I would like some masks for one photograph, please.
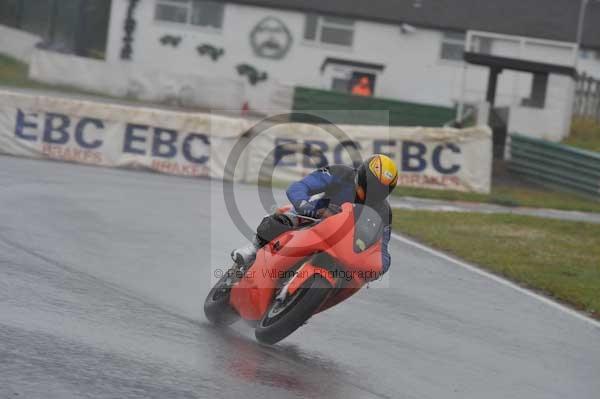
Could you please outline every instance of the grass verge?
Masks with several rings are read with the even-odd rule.
[[[582,149],[600,152],[600,123],[591,118],[575,118],[572,123],[570,135],[562,142],[565,144],[580,148]]]
[[[588,212],[600,212],[600,202],[586,199],[576,195],[552,190],[533,185],[529,186],[521,186],[497,185],[492,187],[492,194],[484,194],[464,192],[426,189],[406,187],[399,187],[395,190],[394,194],[398,196],[408,196],[422,198],[452,201],[479,202],[515,207],[519,206],[524,207],[557,209],[562,210],[572,210]]]
[[[600,320],[600,225],[587,223],[552,220],[526,216],[506,215],[469,214],[461,213],[394,210],[394,229],[421,242],[459,257],[516,282],[588,313]]]

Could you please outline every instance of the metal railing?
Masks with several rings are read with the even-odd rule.
[[[577,77],[574,101],[573,116],[594,119],[600,123],[600,81],[592,77],[582,74]]]
[[[511,134],[511,159],[509,163],[509,170],[529,180],[564,191],[576,192],[600,200],[600,154],[591,151],[581,150],[573,147],[515,134]]]

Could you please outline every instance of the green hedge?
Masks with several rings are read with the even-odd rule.
[[[455,115],[454,109],[447,107],[435,106],[377,98],[357,96],[338,92],[301,87],[295,87],[293,111],[311,110],[318,111],[340,110],[332,113],[324,113],[325,117],[335,123],[379,125],[386,119],[384,112],[352,112],[355,111],[389,111],[389,123],[393,126],[417,126],[438,127],[454,119]]]

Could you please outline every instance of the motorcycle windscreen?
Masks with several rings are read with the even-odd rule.
[[[355,231],[354,236],[354,249],[355,253],[360,253],[366,250],[378,242],[382,235],[383,229],[383,221],[379,213],[369,206],[359,204],[355,204],[354,207]]]

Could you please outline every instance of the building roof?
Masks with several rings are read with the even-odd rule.
[[[423,27],[458,31],[475,30],[564,41],[575,42],[577,25],[581,0],[229,0],[238,3],[267,7],[337,15],[352,18],[378,21],[389,23],[405,23]],[[600,49],[600,1],[590,0],[587,10],[584,28],[583,47]]]
[[[547,74],[553,73],[575,77],[577,72],[575,68],[561,65],[539,62],[507,57],[497,56],[472,52],[465,52],[464,57],[465,61],[471,64],[485,66],[494,69],[500,70],[507,69],[517,71]]]

